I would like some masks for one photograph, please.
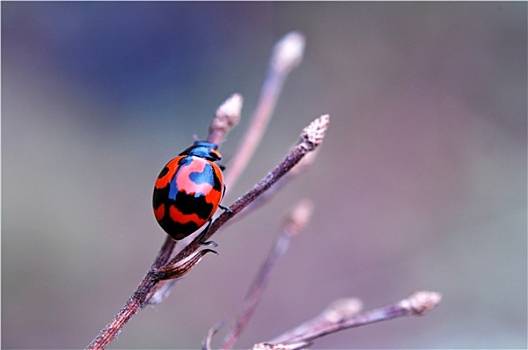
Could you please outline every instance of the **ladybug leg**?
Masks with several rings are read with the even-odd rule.
[[[205,241],[204,239],[211,225],[212,221],[212,219],[209,219],[207,225],[202,231],[199,235],[198,238],[201,245],[207,246],[211,246],[215,247],[219,245],[216,242],[212,241]]]
[[[219,204],[219,208],[232,214],[233,212],[229,207],[225,207],[225,206]]]
[[[234,212],[228,207],[226,207],[220,204],[219,203],[219,208],[232,214]],[[223,197],[225,193],[226,189],[226,188],[225,184],[224,184],[222,196]]]

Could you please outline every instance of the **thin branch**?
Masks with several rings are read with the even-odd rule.
[[[390,320],[395,318],[409,316],[422,316],[436,307],[441,301],[441,294],[436,292],[420,291],[412,294],[406,298],[395,303],[387,305],[381,308],[371,310],[359,313],[354,310],[354,306],[346,305],[349,303],[359,303],[352,298],[348,303],[344,303],[344,310],[340,310],[335,304],[313,320],[302,325],[268,342],[264,343],[255,344],[252,349],[299,349],[307,346],[322,337],[340,331],[377,322]]]
[[[284,82],[291,70],[301,63],[303,57],[305,42],[304,36],[298,32],[290,32],[275,44],[272,56],[270,60],[266,78],[261,90],[258,103],[250,122],[247,132],[237,148],[238,152],[226,173],[226,182],[231,188],[244,170],[260,142],[270,120]]]
[[[234,326],[225,339],[222,349],[231,349],[247,325],[262,297],[263,292],[267,286],[270,276],[281,257],[285,255],[289,247],[292,238],[300,233],[306,226],[313,210],[313,203],[307,200],[304,200],[296,205],[285,221],[283,228],[272,249],[263,264],[247,294],[244,301],[242,310],[237,319]]]
[[[87,349],[105,349],[108,344],[114,339],[131,317],[141,309],[145,303],[146,296],[149,294],[152,288],[156,284],[156,280],[153,278],[153,274],[150,270],[136,290],[117,314],[115,315],[113,320],[103,328],[96,338],[88,345]]]
[[[305,338],[307,334],[314,334],[318,330],[354,316],[362,310],[363,304],[361,300],[357,298],[342,298],[333,302],[324,310],[318,315],[312,319],[303,323],[291,330],[273,339],[268,343],[279,344],[296,344],[296,341],[300,343],[304,343],[306,342]]]
[[[309,153],[295,166],[283,177],[268,191],[266,192],[246,208],[237,216],[236,220],[240,220],[255,210],[264,205],[274,197],[274,195],[281,191],[283,187],[295,180],[295,179],[309,170],[314,163],[319,152],[320,148],[318,148]]]

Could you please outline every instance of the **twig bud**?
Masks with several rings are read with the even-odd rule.
[[[230,130],[234,126],[239,122],[243,103],[243,99],[241,95],[236,92],[220,105],[216,111],[215,116],[209,128],[209,134],[207,138],[207,141],[217,144],[222,143],[225,136]]]
[[[303,130],[300,136],[300,143],[305,145],[306,150],[311,151],[321,144],[323,140],[329,124],[329,115],[325,114],[316,119],[307,126]]]
[[[299,32],[293,31],[288,33],[280,40],[276,43],[273,49],[273,54],[270,63],[271,68],[277,71],[281,71],[287,73],[301,63],[304,54],[305,42],[305,37]]]
[[[407,309],[414,314],[420,316],[425,314],[430,311],[437,306],[440,302],[442,298],[441,294],[437,292],[419,291],[415,292],[405,299],[404,299],[399,302],[400,307]]]

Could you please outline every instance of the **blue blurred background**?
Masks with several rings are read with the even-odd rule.
[[[300,30],[308,38],[305,60],[288,79],[269,130],[246,174],[223,202],[229,205],[279,162],[307,123],[324,112],[332,115],[330,130],[313,169],[283,190],[270,204],[216,235],[220,256],[207,256],[162,305],[147,308],[134,317],[110,348],[199,348],[210,326],[236,313],[260,262],[270,248],[286,211],[301,198],[309,197],[317,203],[312,223],[281,263],[252,322],[238,345],[243,348],[271,338],[315,315],[334,299],[347,296],[360,297],[368,309],[392,302],[418,289],[441,291],[444,302],[426,317],[401,319],[342,332],[318,341],[315,348],[526,348],[527,344],[527,176],[526,3],[336,3],[40,2],[2,2],[2,348],[84,348],[120,308],[142,277],[165,237],[150,210],[153,183],[162,166],[197,137],[204,137],[215,108],[232,93],[239,92],[245,97],[244,118],[221,149],[227,168],[255,105],[273,43],[290,30]]]

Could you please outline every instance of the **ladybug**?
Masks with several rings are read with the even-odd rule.
[[[193,145],[189,147],[167,163],[156,180],[153,195],[153,210],[156,219],[165,232],[169,234],[174,240],[181,240],[197,230],[209,221],[219,206],[223,208],[220,204],[225,188],[223,180],[222,167],[214,163],[221,159],[221,154],[217,151],[218,147],[216,144],[204,141],[195,141]]]

